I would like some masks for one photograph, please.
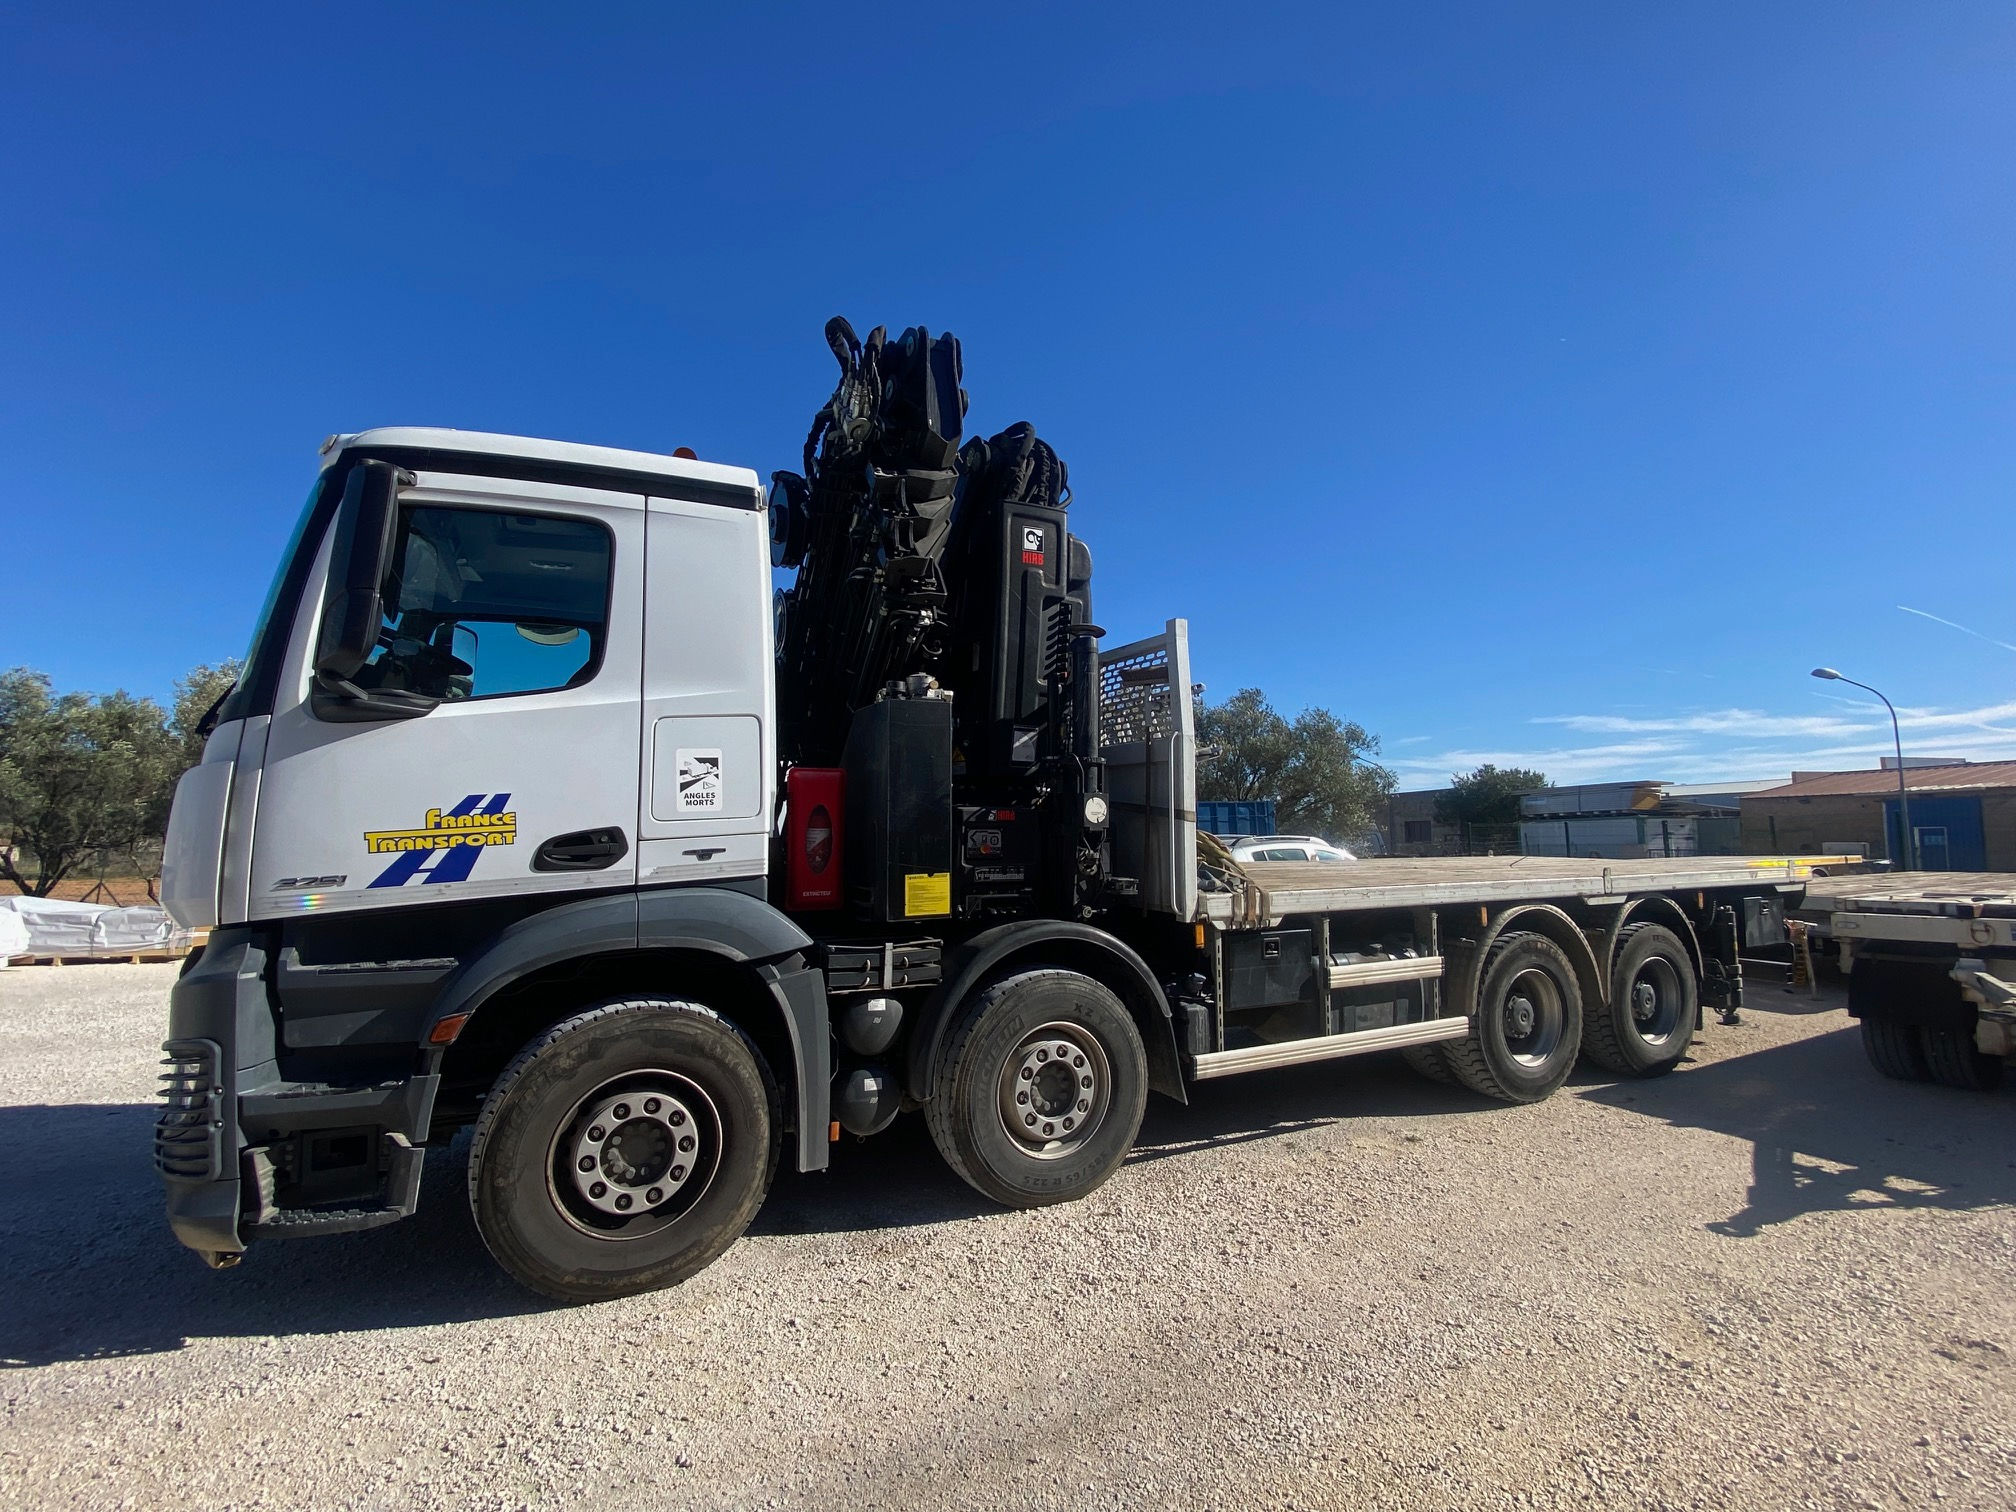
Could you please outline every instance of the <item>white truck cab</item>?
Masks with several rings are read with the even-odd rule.
[[[453,900],[571,892],[645,880],[762,878],[774,784],[768,540],[761,487],[752,471],[641,453],[450,430],[394,428],[332,438],[292,556],[275,584],[241,685],[178,794],[163,899],[180,923],[207,926]],[[341,499],[366,484],[365,459],[400,470],[380,633],[348,681],[365,696],[346,699],[316,667]]]

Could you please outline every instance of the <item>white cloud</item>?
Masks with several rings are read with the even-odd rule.
[[[1508,742],[1492,748],[1453,746],[1433,754],[1414,750],[1392,753],[1388,761],[1402,788],[1441,787],[1451,775],[1486,763],[1539,769],[1561,783],[1647,779],[1679,782],[1784,778],[1794,771],[1872,769],[1894,750],[1888,713],[1877,703],[1842,698],[1814,690],[1838,707],[1819,714],[1785,714],[1734,708],[1677,712],[1669,715],[1578,713],[1535,717],[1528,724],[1602,737],[1586,745],[1539,741],[1530,746]],[[2016,701],[1960,709],[1906,708],[1898,711],[1908,753],[1978,760],[2016,760]]]
[[[1975,728],[1991,730],[1998,728],[1989,721],[2016,717],[2016,702],[2005,702],[1971,710],[1949,711],[1904,708],[1898,710],[1898,723],[1905,728]]]
[[[1474,749],[1451,749],[1432,756],[1409,756],[1388,763],[1403,788],[1444,786],[1451,774],[1466,771],[1486,763],[1502,767],[1520,767],[1541,770],[1557,783],[1601,780],[1628,774],[1635,776],[1651,775],[1664,780],[1681,780],[1667,769],[1686,748],[1678,742],[1649,740],[1582,747]]]
[[[1683,732],[1687,733],[1817,737],[1852,733],[1862,728],[1861,722],[1833,715],[1779,716],[1749,710],[1729,709],[1677,716],[1652,718],[1589,714],[1542,716],[1532,719],[1534,724],[1553,724],[1591,733]]]

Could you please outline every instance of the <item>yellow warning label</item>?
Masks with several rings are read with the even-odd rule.
[[[905,874],[905,917],[917,917],[949,915],[951,911],[951,880],[949,873]]]

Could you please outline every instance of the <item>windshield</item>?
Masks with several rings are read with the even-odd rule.
[[[319,544],[320,531],[342,489],[341,468],[330,468],[319,474],[300,511],[279,560],[256,621],[238,684],[214,713],[216,724],[271,712],[274,691],[309,563],[303,559],[303,541]]]
[[[246,657],[248,663],[252,660],[266,631],[282,592],[288,569],[295,557],[314,511],[323,479],[319,476],[311,489],[300,510],[278,562],[257,618]]]

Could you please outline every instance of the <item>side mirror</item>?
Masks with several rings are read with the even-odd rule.
[[[314,662],[315,689],[311,707],[318,718],[341,722],[410,718],[426,714],[439,700],[407,692],[362,689],[353,680],[376,648],[384,615],[381,587],[395,541],[398,489],[414,484],[413,475],[383,461],[362,460],[352,468],[337,515],[331,562]]]
[[[398,484],[412,480],[390,464],[366,460],[352,468],[337,515],[335,538],[314,667],[317,677],[333,682],[347,682],[362,668],[376,646],[383,617],[381,585],[391,551],[397,516]]]

